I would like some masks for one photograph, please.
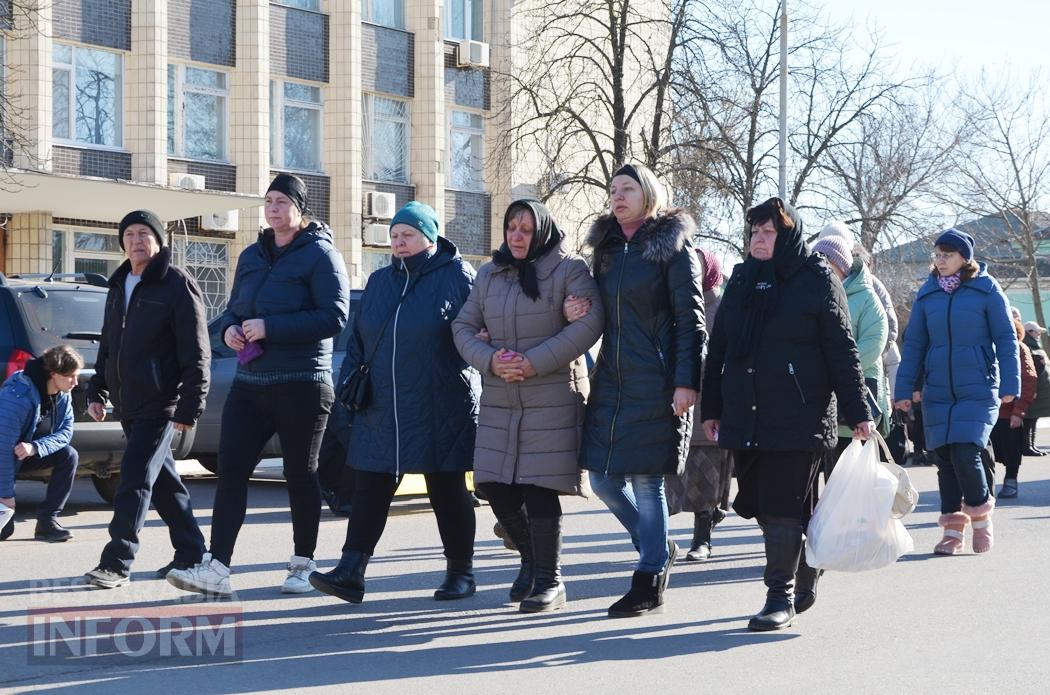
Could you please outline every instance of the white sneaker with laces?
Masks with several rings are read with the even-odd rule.
[[[313,559],[293,555],[290,559],[287,567],[288,573],[286,578],[281,588],[281,593],[292,593],[296,594],[314,591],[314,587],[309,582],[309,575],[313,572],[317,570],[317,566]]]
[[[182,590],[199,593],[212,597],[221,598],[229,598],[233,593],[230,580],[230,569],[218,560],[214,559],[210,553],[205,553],[201,562],[189,569],[172,569],[166,576],[167,581],[174,586]]]

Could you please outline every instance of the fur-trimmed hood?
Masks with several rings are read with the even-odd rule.
[[[696,226],[692,216],[682,208],[671,208],[645,221],[639,229],[635,236],[643,246],[643,258],[648,261],[660,263],[667,262],[684,247],[686,241],[692,238],[695,232]],[[584,244],[591,248],[595,260],[599,259],[601,248],[613,234],[623,239],[619,224],[613,215],[608,214],[598,217],[591,226]]]

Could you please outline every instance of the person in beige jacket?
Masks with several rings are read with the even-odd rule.
[[[544,612],[564,607],[566,599],[560,571],[561,527],[560,494],[580,495],[586,492],[577,461],[589,382],[584,354],[601,336],[604,317],[596,286],[585,262],[564,249],[564,236],[543,204],[535,200],[519,200],[510,205],[504,217],[504,243],[479,271],[474,288],[452,326],[455,343],[462,357],[484,376],[474,459],[474,481],[488,498],[495,515],[521,553],[521,567],[509,593],[522,612]],[[591,300],[590,311],[579,311],[571,323],[563,313],[563,304],[570,295]]]

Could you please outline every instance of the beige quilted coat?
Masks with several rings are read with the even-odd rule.
[[[589,380],[583,355],[600,337],[604,320],[596,285],[584,260],[569,255],[560,244],[535,262],[540,298],[535,302],[522,293],[515,268],[487,263],[479,270],[473,290],[452,326],[456,346],[466,361],[483,375],[483,388],[474,458],[474,481],[531,484],[570,494],[589,494],[577,464]],[[491,357],[501,346],[525,354],[539,374],[522,382],[510,385],[490,373]],[[592,307],[588,315],[570,324],[563,316],[562,305],[568,294],[592,298]],[[489,344],[474,337],[484,327],[490,334]]]

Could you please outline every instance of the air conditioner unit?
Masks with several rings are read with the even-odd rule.
[[[368,213],[370,217],[378,219],[392,219],[396,211],[396,198],[393,193],[381,192],[370,192],[367,194],[368,206]]]
[[[489,67],[490,63],[490,46],[486,43],[477,41],[467,40],[459,43],[456,54],[458,67]]]
[[[179,188],[190,190],[205,190],[205,177],[202,175],[198,175],[182,173],[171,173],[169,176],[169,186]]]
[[[201,216],[201,228],[205,230],[228,232],[236,232],[239,228],[239,210],[232,210]]]
[[[390,246],[390,226],[382,224],[369,224],[364,226],[363,231],[363,244],[373,246]]]

